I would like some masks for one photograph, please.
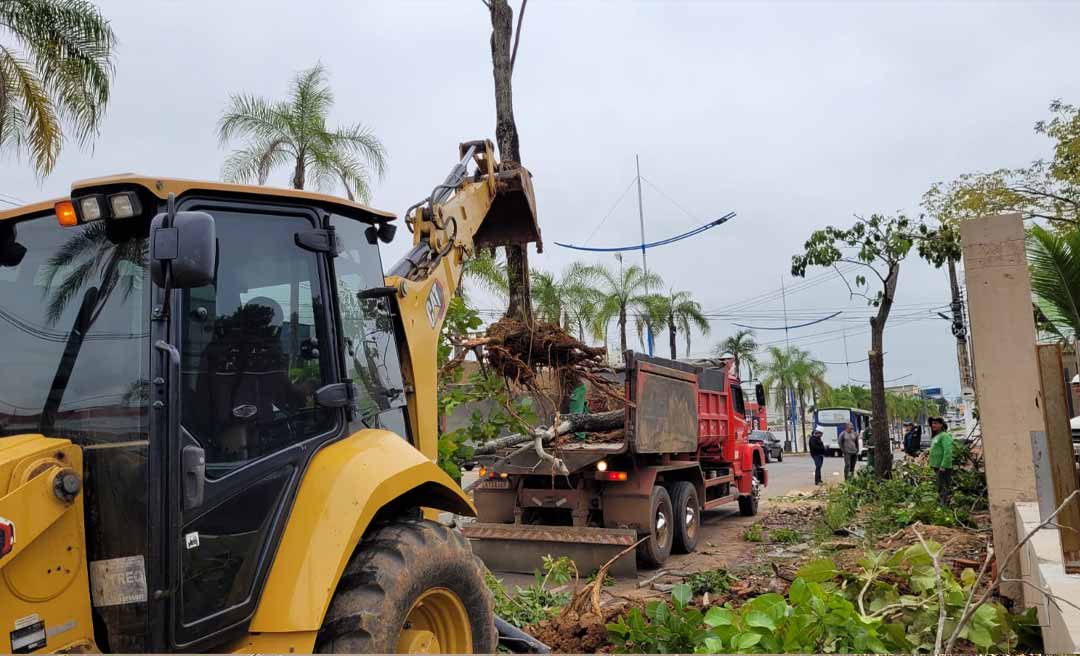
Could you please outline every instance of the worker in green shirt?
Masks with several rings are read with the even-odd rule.
[[[946,424],[942,417],[931,417],[929,421],[932,437],[929,452],[929,465],[936,471],[939,501],[944,506],[948,506],[951,494],[951,482],[954,465],[955,442],[953,436],[948,432]]]

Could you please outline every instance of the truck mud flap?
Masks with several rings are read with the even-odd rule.
[[[638,541],[636,530],[582,527],[473,523],[461,527],[461,532],[470,540],[473,550],[491,570],[497,571],[529,574],[541,568],[543,556],[569,556],[574,562],[583,578]],[[631,551],[618,559],[609,570],[611,576],[637,578],[636,552]]]

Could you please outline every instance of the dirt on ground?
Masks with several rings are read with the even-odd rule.
[[[574,612],[559,615],[536,626],[529,627],[528,632],[549,647],[553,653],[607,653],[611,651],[606,625],[627,612],[631,606],[631,602],[626,601],[602,609],[601,616],[589,611],[580,615]]]

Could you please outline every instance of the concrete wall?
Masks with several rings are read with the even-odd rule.
[[[1043,634],[1045,653],[1080,653],[1080,610],[1052,597],[1048,597],[1045,593],[1076,603],[1080,603],[1080,576],[1065,574],[1060,537],[1056,528],[1041,529],[1021,550],[1018,558],[1022,576],[1030,585],[1023,585],[1023,599],[1025,607],[1037,607]],[[1021,536],[1026,535],[1041,523],[1038,503],[1032,502],[1015,503],[1016,531]]]
[[[960,228],[969,307],[977,392],[996,554],[1007,554],[1017,543],[1014,503],[1037,500],[1030,433],[1045,430],[1039,399],[1041,387],[1035,352],[1035,331],[1021,215],[1009,214],[981,218],[962,222]],[[1020,583],[1008,583],[1002,586],[1002,593],[1015,600],[1021,596]],[[1018,579],[1018,567],[1010,562],[1006,569],[1007,578]]]

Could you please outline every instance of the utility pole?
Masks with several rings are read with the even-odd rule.
[[[975,397],[974,390],[974,378],[971,359],[968,346],[968,333],[965,318],[964,306],[959,287],[955,261],[950,259],[948,263],[948,270],[952,300],[950,307],[952,315],[952,332],[956,340],[956,347],[961,393],[964,403],[964,413],[965,431],[969,432],[973,430],[974,424],[972,411]]]
[[[639,218],[641,241],[641,250],[643,266],[643,271],[646,278],[645,291],[647,296],[649,294],[648,279],[648,273],[645,240],[641,178],[640,173],[640,162],[639,155],[635,154],[636,172],[636,179],[638,202]],[[651,321],[646,324],[648,354],[653,356],[653,339]]]
[[[785,391],[789,400],[790,408],[789,417],[785,418],[785,435],[788,436],[788,432],[786,426],[788,418],[791,422],[791,432],[789,440],[792,452],[797,450],[797,437],[795,428],[797,424],[797,406],[793,388]],[[791,351],[789,335],[789,325],[786,304],[786,292],[783,274],[780,278],[784,316],[785,344],[789,356]]]

